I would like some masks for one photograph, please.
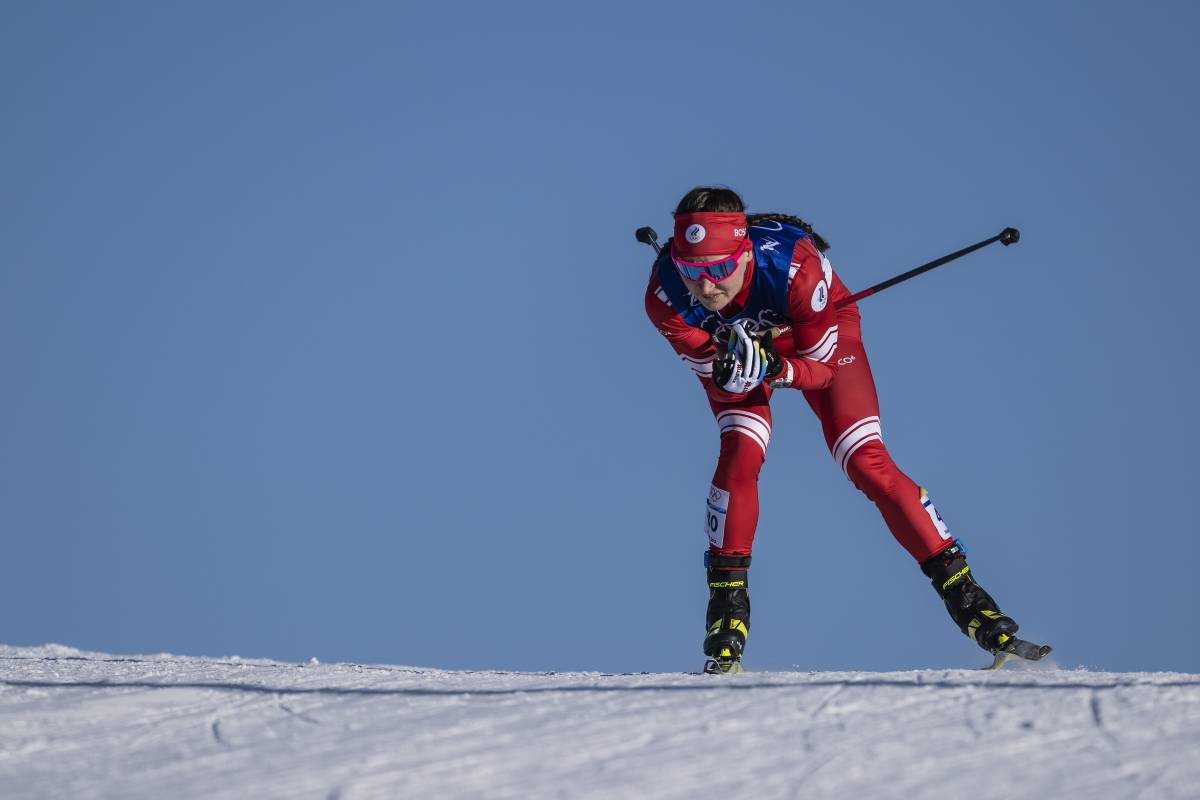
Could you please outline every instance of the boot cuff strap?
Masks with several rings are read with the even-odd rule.
[[[723,570],[738,569],[748,569],[751,562],[751,555],[739,556],[726,556],[706,551],[704,563],[707,569],[719,569]]]

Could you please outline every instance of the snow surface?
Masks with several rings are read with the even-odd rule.
[[[216,659],[164,655],[121,657],[51,645],[34,648],[0,647],[0,798],[338,798],[796,798],[922,798],[927,797],[1200,798],[1200,675],[1046,670],[777,673],[719,677],[681,674],[520,673],[447,671],[414,667],[275,662],[232,657]]]

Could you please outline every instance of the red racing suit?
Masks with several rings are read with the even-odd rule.
[[[786,363],[782,375],[792,372],[791,388],[799,389],[819,419],[832,457],[852,483],[876,504],[894,538],[920,563],[952,545],[953,540],[925,491],[897,468],[883,442],[876,389],[861,337],[860,318],[856,303],[838,308],[838,302],[851,295],[809,238],[798,240],[792,253],[787,302],[792,329],[774,341]],[[770,397],[786,388],[773,389],[764,384],[745,394],[727,394],[711,380],[718,347],[707,331],[687,324],[671,305],[654,272],[645,295],[645,309],[652,323],[702,382],[718,426],[721,447],[706,506],[705,526],[711,552],[726,556],[750,555],[759,513],[758,478],[771,438]],[[746,306],[754,283],[748,271],[743,288],[721,315],[731,318]]]

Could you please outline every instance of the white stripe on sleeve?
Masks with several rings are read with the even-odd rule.
[[[807,349],[799,352],[800,357],[825,363],[830,359],[836,350],[838,339],[838,326],[835,325],[827,329],[818,343]]]
[[[685,355],[680,355],[680,357],[687,366],[697,375],[703,377],[710,377],[713,373],[713,366],[716,356],[714,354],[702,359],[695,359]]]

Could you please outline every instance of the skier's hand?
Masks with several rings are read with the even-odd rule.
[[[764,363],[764,374],[763,381],[774,386],[775,379],[784,371],[786,364],[774,344],[774,338],[771,329],[755,336],[762,352]],[[783,385],[791,385],[789,380]]]
[[[766,368],[767,356],[759,339],[748,334],[740,320],[731,327],[727,348],[714,365],[713,381],[726,392],[737,394],[748,392],[757,387],[766,376]]]

